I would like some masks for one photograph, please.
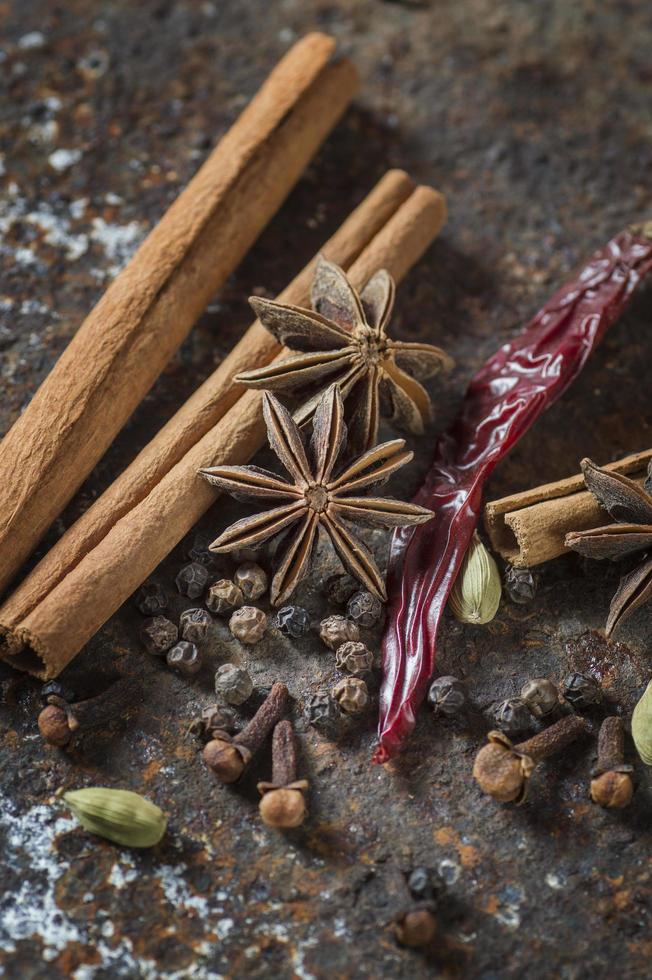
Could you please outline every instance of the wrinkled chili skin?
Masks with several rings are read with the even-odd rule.
[[[384,763],[397,754],[415,725],[415,712],[425,696],[434,665],[436,637],[441,615],[480,514],[483,486],[496,465],[518,441],[542,413],[572,383],[607,330],[622,314],[640,281],[652,268],[652,224],[621,232],[591,258],[587,265],[558,291],[518,336],[498,350],[475,375],[467,389],[459,416],[437,444],[431,469],[414,501],[435,510],[435,520],[415,528],[398,530],[392,540],[388,580],[389,604],[383,646],[383,682],[381,691],[378,743],[373,761]]]

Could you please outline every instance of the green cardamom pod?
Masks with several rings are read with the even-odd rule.
[[[640,757],[646,765],[652,765],[652,682],[651,680],[645,691],[635,707],[632,715],[631,728],[634,743]]]
[[[64,800],[85,829],[124,846],[140,848],[153,846],[159,842],[166,830],[167,818],[160,808],[135,792],[99,787],[71,791],[62,795]]]
[[[449,597],[450,608],[457,619],[461,622],[478,625],[487,623],[495,617],[501,599],[501,582],[499,570],[493,558],[476,533],[474,534]]]

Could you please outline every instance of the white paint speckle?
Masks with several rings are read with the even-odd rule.
[[[60,148],[49,155],[48,160],[51,167],[58,172],[62,172],[68,169],[79,161],[83,155],[81,149],[68,149]]]
[[[18,47],[22,50],[37,50],[43,47],[46,43],[46,39],[43,33],[39,31],[32,31],[22,36],[18,42]]]
[[[215,931],[218,939],[223,940],[230,934],[233,929],[235,924],[233,919],[229,918],[225,918],[217,921],[215,924]]]
[[[101,245],[112,264],[107,271],[108,276],[115,276],[127,263],[144,237],[146,228],[136,220],[124,225],[109,223],[97,216],[92,222],[91,239]]]

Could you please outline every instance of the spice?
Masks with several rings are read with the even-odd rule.
[[[304,608],[295,605],[291,605],[280,608],[276,616],[275,621],[276,627],[281,634],[296,639],[306,635],[310,629],[310,617],[308,613]]]
[[[510,698],[491,706],[489,713],[490,717],[495,726],[501,731],[510,735],[516,735],[530,730],[533,726],[533,716],[525,702],[519,698]]]
[[[336,383],[346,403],[350,453],[357,454],[373,448],[377,440],[381,404],[389,404],[393,424],[409,432],[421,433],[433,414],[430,398],[420,382],[444,370],[450,370],[454,362],[440,349],[429,344],[393,341],[385,333],[394,302],[395,288],[393,279],[384,268],[376,272],[358,295],[341,268],[320,256],[311,293],[313,311],[279,303],[259,297],[250,297],[250,303],[262,323],[280,343],[296,353],[269,366],[242,373],[235,380],[248,386],[281,392],[306,393],[311,385],[322,391],[324,385]],[[309,419],[317,401],[316,396],[299,412],[302,420]]]
[[[267,625],[267,616],[262,610],[251,606],[244,606],[234,612],[229,621],[229,628],[232,634],[243,643],[250,645],[258,643],[264,635]]]
[[[120,677],[98,695],[78,702],[70,702],[57,695],[48,695],[48,705],[39,713],[38,724],[42,736],[47,743],[61,748],[68,743],[75,733],[97,728],[108,727],[123,719],[125,715],[142,697],[142,681],[136,676],[129,675]]]
[[[453,717],[463,711],[468,706],[468,698],[465,686],[462,681],[452,675],[446,675],[435,679],[429,689],[427,699],[435,715],[442,715],[448,717]]]
[[[534,599],[536,592],[536,580],[533,574],[529,568],[522,568],[509,565],[505,573],[504,583],[507,594],[511,601],[517,604],[526,604]]]
[[[344,643],[351,641],[358,641],[360,634],[357,624],[348,618],[341,615],[333,615],[326,618],[320,623],[319,632],[320,637],[326,646],[333,650],[335,650]]]
[[[622,720],[616,716],[605,718],[600,729],[598,739],[598,755],[597,764],[592,773],[590,792],[592,800],[604,808],[624,808],[631,802],[634,786],[631,774],[633,770],[632,766],[624,764],[624,730]]]
[[[503,732],[491,731],[488,736],[489,743],[480,750],[474,762],[473,775],[483,791],[501,803],[515,802],[520,803],[524,800],[528,782],[538,762],[563,749],[589,730],[589,726],[585,719],[575,715],[568,715],[553,725],[524,742],[515,746]]]
[[[359,521],[386,528],[429,520],[433,515],[426,509],[387,498],[368,497],[363,494],[410,460],[413,454],[404,451],[405,441],[398,440],[378,446],[352,462],[335,478],[333,474],[346,436],[342,398],[337,387],[332,385],[320,400],[315,411],[310,452],[306,455],[300,431],[287,409],[272,394],[263,394],[263,410],[270,445],[292,478],[291,483],[257,467],[213,467],[199,470],[204,479],[227,492],[262,498],[275,505],[270,511],[242,519],[224,531],[211,547],[220,552],[275,538],[281,531],[287,532],[280,555],[280,564],[270,586],[271,604],[280,605],[289,597],[307,571],[320,525],[325,530],[341,560],[350,572],[377,595],[385,596],[384,582],[371,553],[348,527],[348,522]]]
[[[233,734],[236,731],[237,725],[235,712],[224,705],[212,704],[203,710],[197,724],[193,721],[193,729],[196,734],[201,734],[207,741],[213,738],[213,732],[218,731],[223,731],[229,734]]]
[[[210,537],[202,534],[199,534],[194,537],[192,546],[188,550],[186,554],[189,560],[204,565],[210,572],[215,568],[215,556],[209,551]]]
[[[201,644],[207,639],[213,626],[213,620],[209,613],[202,608],[191,608],[183,612],[180,617],[180,630],[183,640],[196,644]]]
[[[202,657],[197,647],[194,643],[183,640],[180,641],[168,651],[166,659],[169,667],[186,676],[190,676],[196,674],[202,667]]]
[[[564,678],[561,687],[562,697],[577,710],[584,710],[599,704],[602,700],[602,691],[600,685],[593,676],[573,671]]]
[[[268,826],[280,829],[294,828],[302,824],[307,813],[304,794],[308,786],[307,780],[297,780],[296,747],[296,739],[292,724],[285,720],[278,723],[274,729],[272,745],[272,783],[258,782],[258,789],[262,796],[259,807],[262,820]]]
[[[347,677],[337,683],[333,689],[333,696],[342,711],[350,715],[360,714],[366,707],[369,701],[368,689],[365,681],[357,677]]]
[[[434,509],[437,519],[417,530],[394,533],[388,577],[391,600],[383,647],[384,682],[381,690],[377,762],[384,763],[397,753],[414,727],[417,707],[423,698],[434,667],[438,627],[447,598],[478,521],[483,486],[494,468],[544,411],[571,384],[606,331],[626,308],[637,286],[652,266],[652,226],[623,231],[594,255],[585,267],[556,293],[521,334],[499,348],[474,377],[465,395],[458,418],[438,442],[430,471],[415,501]]]
[[[158,616],[166,611],[168,604],[168,599],[167,595],[161,586],[155,582],[145,582],[139,589],[136,595],[136,606],[141,613],[146,616]]]
[[[147,651],[154,656],[163,656],[177,642],[179,633],[177,626],[168,619],[162,616],[157,616],[143,623],[140,632],[140,638]]]
[[[433,911],[429,904],[424,904],[412,908],[398,917],[394,924],[394,929],[397,941],[402,945],[411,948],[419,948],[431,945],[437,933],[437,921]]]
[[[534,717],[538,719],[546,717],[558,708],[560,703],[559,693],[555,684],[546,678],[536,678],[526,682],[522,688],[520,697]]]
[[[0,657],[44,679],[58,675],[106,621],[215,502],[214,488],[196,479],[199,466],[246,463],[265,441],[260,392],[242,391],[232,383],[233,371],[272,359],[279,349],[269,334],[256,321],[239,344],[111,486],[63,537],[0,609],[0,630],[6,630],[9,643],[0,643]],[[326,253],[349,264],[349,275],[355,285],[365,281],[371,270],[385,264],[396,277],[403,277],[439,231],[446,217],[443,197],[431,188],[419,187],[411,191],[405,174],[389,174],[325,245]],[[286,300],[301,303],[314,267],[312,263],[291,286]],[[38,659],[23,642],[27,635],[38,650]]]
[[[437,886],[440,882],[437,875],[431,869],[424,867],[416,867],[410,873],[407,882],[408,889],[412,897],[424,901],[434,901]]]
[[[373,628],[381,619],[383,612],[383,605],[377,596],[368,591],[359,591],[349,598],[347,605],[347,616],[358,626],[364,628]]]
[[[241,776],[254,754],[260,749],[268,735],[286,712],[289,698],[287,686],[277,681],[272,687],[269,695],[242,731],[232,737],[227,732],[217,732],[212,740],[205,746],[203,754],[204,760],[221,782],[226,784],[234,782]]]
[[[282,203],[322,141],[343,112],[357,86],[357,74],[348,60],[334,57],[335,41],[314,31],[297,42],[274,69],[264,85],[103,296],[5,438],[0,459],[0,554],[0,592],[105,452],[189,332],[195,322]],[[169,444],[163,444],[154,472],[169,462]],[[148,492],[141,483],[139,501]],[[165,525],[159,514],[159,529]]]
[[[233,609],[241,607],[244,603],[244,596],[240,588],[231,580],[221,579],[210,587],[207,594],[206,603],[207,608],[212,612],[220,614],[231,613]]]
[[[500,574],[493,558],[476,533],[474,533],[449,598],[449,605],[456,618],[461,622],[476,625],[486,624],[494,618],[499,606],[501,595]]]
[[[179,593],[186,596],[192,600],[198,599],[203,593],[209,579],[209,571],[205,566],[197,562],[191,562],[183,567],[178,574],[175,580],[176,587]]]
[[[235,585],[242,591],[245,600],[255,601],[263,595],[267,588],[267,574],[261,566],[251,561],[248,561],[241,564],[237,569],[234,578]]]
[[[42,686],[40,692],[40,698],[43,704],[47,704],[49,697],[53,695],[66,701],[71,702],[75,700],[75,695],[72,689],[65,686],[60,682],[56,680],[51,680]]]
[[[647,553],[652,549],[652,495],[643,486],[623,475],[598,467],[587,458],[581,464],[586,486],[616,523],[567,534],[565,541],[566,546],[590,558],[618,560],[642,552],[640,562],[635,569],[622,577],[611,603],[605,632],[609,637],[616,628],[638,608],[652,599],[652,555]]]
[[[86,830],[126,847],[145,848],[158,844],[164,835],[167,825],[167,818],[160,808],[140,795],[130,791],[97,787],[63,793],[63,799]]]
[[[373,654],[363,643],[359,642],[350,641],[342,644],[336,649],[336,665],[340,670],[344,670],[351,674],[363,674],[369,672],[373,665]]]
[[[337,701],[328,693],[322,691],[313,695],[307,703],[305,711],[306,722],[328,738],[335,738],[341,730],[344,718]]]
[[[582,473],[574,476],[515,493],[503,498],[486,503],[483,510],[484,524],[493,549],[514,567],[527,569],[555,558],[567,552],[564,536],[571,531],[587,530],[604,524],[605,512],[591,492],[587,490]],[[652,458],[652,450],[629,455],[605,466],[605,470],[619,472],[642,482],[648,463]]]
[[[635,707],[632,715],[631,730],[634,743],[641,760],[647,765],[652,765],[652,680],[647,686],[645,691]]]
[[[328,577],[324,585],[324,593],[329,601],[334,604],[341,606],[345,605],[350,597],[357,588],[357,584],[354,578],[346,573],[338,573]]]
[[[253,691],[253,682],[247,670],[232,664],[223,664],[215,673],[215,690],[228,704],[239,705],[245,702],[251,695]]]

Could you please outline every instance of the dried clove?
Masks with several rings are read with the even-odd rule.
[[[223,784],[232,783],[239,779],[253,756],[261,747],[269,733],[282,718],[288,706],[289,696],[287,686],[277,681],[272,687],[268,696],[256,713],[242,731],[232,737],[225,731],[214,732],[214,737],[205,747],[203,753],[204,761]]]
[[[304,794],[308,786],[307,780],[297,780],[296,749],[296,738],[291,722],[286,719],[275,725],[272,746],[272,783],[258,782],[258,789],[262,796],[259,807],[262,820],[268,826],[281,829],[287,829],[296,827],[303,823],[307,812]]]
[[[589,724],[585,719],[575,715],[568,715],[548,728],[518,745],[514,745],[503,732],[493,731],[488,734],[489,743],[479,751],[474,762],[473,775],[484,792],[503,803],[514,802],[521,803],[525,798],[528,781],[539,761],[563,749],[589,730]]]
[[[434,939],[437,932],[437,922],[432,908],[428,902],[413,907],[399,916],[394,923],[394,930],[397,940],[401,945],[413,948],[427,947]]]
[[[604,719],[599,732],[597,764],[592,773],[590,788],[590,794],[593,801],[605,808],[623,808],[629,805],[632,799],[634,788],[632,776],[633,766],[624,764],[624,727],[621,719],[615,715]]]
[[[48,697],[48,705],[39,713],[38,726],[43,739],[49,744],[58,747],[62,747],[68,744],[75,733],[111,725],[124,716],[127,710],[133,706],[142,696],[142,684],[139,678],[132,676],[125,676],[115,681],[103,692],[93,697],[74,703],[70,703],[58,695],[53,694]]]

